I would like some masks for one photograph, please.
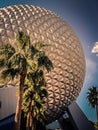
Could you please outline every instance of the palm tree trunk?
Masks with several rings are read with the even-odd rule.
[[[26,129],[26,130],[30,130],[30,111],[27,116]]]
[[[19,90],[17,102],[16,112],[15,117],[15,130],[20,130],[20,126],[21,116],[21,110],[22,102],[23,88],[19,86]]]
[[[30,122],[31,130],[35,130],[34,121],[33,123],[32,117],[31,115]]]
[[[26,75],[27,71],[28,70],[25,70],[21,72],[20,77],[20,81],[19,90],[17,102],[16,112],[14,122],[15,120],[15,130],[20,130],[21,118],[21,113],[22,105],[23,91],[25,80]]]
[[[97,125],[98,123],[98,105],[96,105],[96,109],[97,121]]]
[[[32,118],[32,105],[31,107],[32,102],[31,100],[30,105],[30,110],[27,116],[27,117],[26,130],[34,130],[34,126]]]

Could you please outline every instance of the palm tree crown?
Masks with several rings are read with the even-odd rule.
[[[97,119],[97,123],[98,121],[98,88],[94,86],[93,86],[90,88],[89,89],[87,93],[87,98],[91,106],[96,109]]]
[[[87,93],[87,98],[92,107],[95,108],[96,106],[97,104],[98,106],[98,91],[97,87],[94,86],[90,88],[89,89]]]

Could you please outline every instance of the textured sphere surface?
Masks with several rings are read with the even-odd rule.
[[[50,11],[43,8],[38,7],[30,5],[19,5],[17,6],[10,6],[5,8],[1,8],[0,11],[0,44],[7,43],[9,43],[14,44],[15,36],[18,30],[22,30],[29,34],[30,38],[32,44],[36,42],[37,41],[42,41],[50,45],[46,52],[51,61],[52,61],[54,68],[50,73],[46,73],[45,77],[46,77],[48,96],[46,100],[47,112],[46,119],[48,123],[51,122],[59,117],[63,112],[68,105],[74,100],[75,100],[79,93],[82,87],[85,73],[85,60],[82,48],[79,40],[74,32],[70,26],[56,14]]]

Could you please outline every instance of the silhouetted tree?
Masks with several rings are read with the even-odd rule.
[[[87,93],[87,98],[91,106],[96,109],[97,121],[98,123],[98,88],[94,86],[93,86],[90,88],[89,89]]]

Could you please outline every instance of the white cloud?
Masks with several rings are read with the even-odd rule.
[[[98,53],[98,43],[97,41],[92,49],[92,53]],[[97,57],[98,55],[98,54],[96,55]]]

